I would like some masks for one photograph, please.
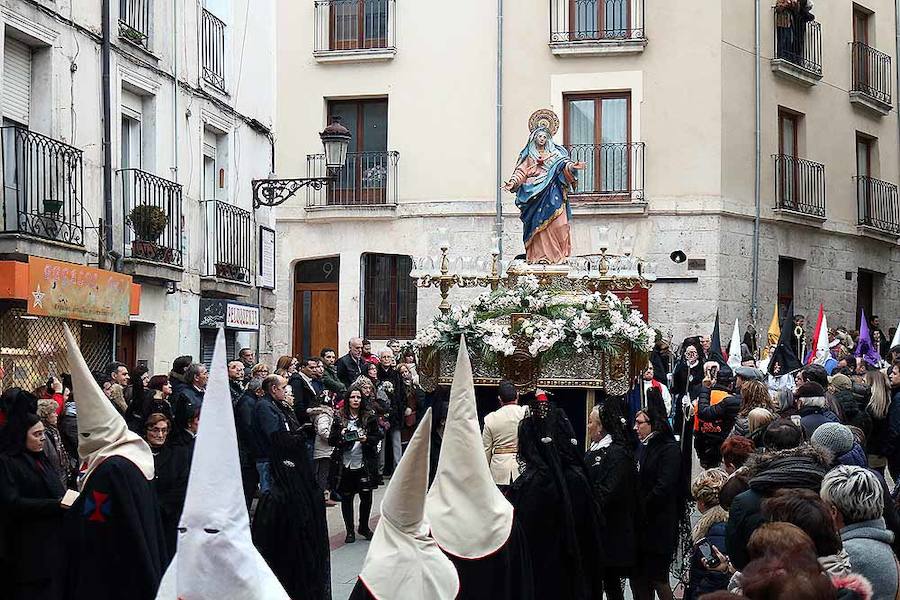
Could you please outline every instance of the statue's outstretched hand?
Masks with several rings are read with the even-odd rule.
[[[513,192],[514,190],[514,182],[512,180],[505,182],[500,188],[508,192]]]
[[[579,161],[581,162],[576,162],[572,163],[572,169],[577,170],[582,170],[586,168],[586,164],[587,163]]]

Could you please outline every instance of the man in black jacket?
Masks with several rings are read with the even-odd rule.
[[[205,365],[197,363],[192,363],[185,371],[185,380],[186,384],[179,394],[180,398],[187,402],[193,407],[198,410],[202,407],[203,399],[209,375]]]
[[[302,425],[310,422],[307,409],[318,404],[317,398],[321,395],[316,385],[320,377],[319,365],[322,360],[317,357],[307,357],[302,363],[298,372],[290,377],[289,382],[294,396],[294,409],[298,422]]]
[[[362,338],[354,337],[350,339],[348,347],[348,353],[339,359],[336,365],[337,373],[338,378],[345,387],[349,388],[363,372],[364,362],[362,358],[363,342]]]

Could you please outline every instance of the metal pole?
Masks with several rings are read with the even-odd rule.
[[[103,153],[104,157],[103,174],[104,218],[105,224],[104,232],[105,247],[103,255],[97,260],[104,268],[109,254],[113,247],[113,236],[112,225],[113,221],[112,166],[112,122],[110,64],[111,60],[110,21],[110,0],[102,0],[102,33],[101,56],[102,89],[103,131]],[[115,270],[115,262],[112,269]]]
[[[751,288],[751,321],[756,328],[759,310],[759,282],[760,224],[761,202],[761,84],[760,61],[761,37],[761,19],[760,14],[761,0],[755,0],[755,13],[754,17],[755,27],[754,54],[755,104],[755,125],[754,192],[755,210],[753,236]]]
[[[180,48],[178,41],[178,0],[173,0],[172,4],[173,16],[172,44],[173,72],[172,92],[173,96],[172,100],[173,154],[172,174],[173,180],[177,183],[179,179],[178,115],[178,59]]]
[[[900,61],[900,0],[895,0],[895,37],[896,41],[895,45],[896,51],[896,55]],[[897,98],[897,106],[900,107],[900,70],[897,70],[897,92],[895,95]],[[898,134],[900,134],[900,118],[897,119],[898,129]]]
[[[503,183],[502,160],[503,93],[503,22],[504,0],[497,0],[497,46],[496,101],[496,186],[496,208],[495,229],[498,240],[499,256],[502,260],[503,254],[503,200],[501,187]]]

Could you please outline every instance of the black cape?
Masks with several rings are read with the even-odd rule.
[[[252,525],[253,542],[291,598],[310,600],[331,600],[330,552],[324,502],[324,498],[316,483],[310,468],[308,454],[302,437],[285,432],[273,435],[271,463],[272,487],[260,499]]]
[[[168,560],[157,500],[151,484],[134,464],[125,458],[115,456],[106,460],[92,473],[79,497],[65,515],[65,536],[69,557],[67,572],[66,598],[73,600],[116,600],[126,598],[130,600],[153,600]]]
[[[172,558],[176,552],[178,527],[185,500],[192,454],[192,446],[181,445],[173,446],[166,444],[154,454],[155,477],[154,488],[158,500],[163,531],[168,557]]]
[[[488,556],[475,560],[464,559],[445,552],[456,567],[460,582],[460,590],[457,600],[529,600],[540,598],[535,595],[531,558],[523,529],[515,517],[509,539],[499,550]]]

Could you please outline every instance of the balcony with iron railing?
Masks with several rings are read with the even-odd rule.
[[[183,265],[182,239],[183,231],[182,200],[182,186],[176,183],[138,169],[125,169],[117,171],[121,193],[123,246],[125,262],[146,263],[173,268],[179,271]],[[168,277],[165,271],[148,271],[142,267],[131,266],[132,274],[180,280],[180,274],[170,273]]]
[[[205,277],[228,283],[248,285],[251,283],[252,247],[251,215],[249,211],[220,200],[209,200],[204,202],[206,230],[205,234],[206,246]],[[205,288],[201,281],[201,289]]]
[[[17,234],[84,247],[83,168],[83,151],[20,126],[0,127],[0,151],[2,155],[3,197],[3,232]]]
[[[641,142],[590,144],[575,144],[567,146],[572,162],[585,162],[585,168],[578,172],[578,181],[571,195],[573,202],[595,201],[608,202],[643,203],[645,199],[644,194],[644,166],[645,144]]]
[[[776,74],[805,86],[815,85],[823,77],[822,60],[822,42],[821,23],[805,20],[791,12],[776,10],[774,14],[774,41],[775,55],[770,64],[772,71]]]
[[[307,208],[316,208],[334,206],[361,207],[392,207],[397,205],[398,201],[397,189],[399,153],[395,151],[367,152],[348,153],[344,167],[335,173],[335,179],[326,186],[319,190],[308,188]],[[324,154],[307,155],[307,173],[309,177],[323,177],[328,175]]]
[[[826,193],[825,166],[819,163],[783,154],[772,155],[774,163],[774,174],[775,210],[791,216],[798,216],[807,220],[820,223],[826,219]]]
[[[644,20],[644,0],[550,0],[550,48],[555,55],[588,55],[634,53],[642,52],[647,42]]]
[[[314,55],[319,62],[331,62],[365,60],[383,60],[393,58],[396,53],[395,39],[396,21],[395,0],[315,0],[314,9]]]
[[[897,185],[870,177],[861,177],[854,177],[856,188],[858,211],[858,224],[861,230],[878,234],[893,238],[900,237],[900,202]]]
[[[201,63],[203,80],[221,91],[226,91],[225,76],[226,44],[226,24],[207,9],[202,9],[201,28]]]
[[[150,33],[151,11],[151,0],[119,0],[119,37],[141,47],[147,48]]]
[[[892,107],[892,73],[890,56],[860,42],[853,42],[851,46],[852,50],[852,85],[849,93],[851,102],[883,116],[888,114]]]

